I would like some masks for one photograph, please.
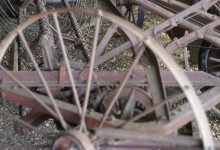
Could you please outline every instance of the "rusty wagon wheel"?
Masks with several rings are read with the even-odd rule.
[[[191,84],[172,58],[168,55],[160,44],[151,38],[143,35],[141,30],[138,29],[124,20],[113,15],[99,10],[79,9],[69,9],[53,10],[32,17],[15,28],[1,44],[0,59],[3,62],[12,41],[18,36],[20,37],[24,48],[28,55],[27,58],[30,67],[34,67],[35,71],[8,71],[1,65],[1,69],[0,76],[2,80],[0,88],[1,94],[5,100],[15,102],[32,108],[34,111],[23,118],[18,119],[0,108],[1,113],[10,117],[18,123],[23,126],[22,133],[27,128],[53,140],[52,149],[69,148],[84,149],[113,148],[124,148],[133,147],[134,149],[156,147],[166,147],[170,148],[174,146],[189,147],[198,147],[210,150],[214,149],[214,147],[206,116],[198,97],[195,93]],[[91,31],[91,35],[88,34],[86,38],[91,38],[89,50],[89,61],[83,61],[76,55],[70,53],[75,51],[80,52],[77,48],[71,47],[69,41],[61,31],[58,16],[69,12],[76,13],[82,13],[94,16],[96,22]],[[49,49],[48,45],[43,45],[44,49],[39,48],[36,53],[30,49],[30,41],[24,36],[23,31],[28,27],[44,17],[48,17],[52,21],[51,24],[56,32],[54,40],[56,45],[55,49],[58,53],[57,58],[48,54]],[[185,110],[180,110],[177,116],[177,110],[171,111],[167,103],[180,97],[176,95],[166,98],[163,87],[157,61],[157,57],[167,65],[182,90],[185,94],[189,102]],[[190,117],[191,119],[193,112],[201,130],[203,145],[200,140],[179,136],[166,136],[176,132],[182,125],[182,116],[187,122]],[[62,134],[55,138],[36,129],[33,122],[40,118],[36,114],[42,115],[40,119],[49,116],[58,120],[63,128]],[[121,55],[128,55],[127,61],[131,59],[129,65],[125,68],[119,69],[105,68],[106,63],[110,63],[115,64],[118,59]],[[114,39],[113,34],[117,29],[121,30],[125,36],[124,40],[129,44],[114,45]],[[56,60],[57,67],[46,69],[40,69],[38,62],[49,60]],[[131,52],[127,53],[127,47],[133,44]],[[14,147],[24,147],[29,145],[16,145]],[[36,56],[37,53],[42,53],[39,57]],[[105,26],[105,32],[101,31]],[[39,42],[46,39],[41,38]],[[31,145],[40,147],[42,145]]]

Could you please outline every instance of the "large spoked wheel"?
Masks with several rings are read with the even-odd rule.
[[[158,68],[157,57],[166,64],[179,84],[179,86],[185,94],[192,109],[199,124],[201,130],[204,149],[214,149],[213,143],[206,116],[201,104],[190,83],[170,55],[166,53],[161,45],[149,37],[145,37],[140,30],[120,18],[100,10],[78,9],[70,9],[52,10],[32,17],[20,25],[13,31],[9,35],[1,44],[0,58],[2,62],[7,61],[4,57],[10,49],[10,44],[19,36],[24,50],[27,54],[27,64],[31,71],[9,71],[1,65],[0,76],[2,80],[0,91],[5,100],[15,102],[30,107],[34,110],[23,118],[17,119],[2,109],[0,111],[6,115],[13,118],[17,123],[46,137],[53,141],[50,146],[54,149],[83,149],[81,150],[104,148],[126,148],[130,147],[139,148],[166,147],[170,148],[174,146],[189,147],[195,147],[200,145],[185,144],[196,139],[177,136],[166,136],[166,135],[175,133],[181,126],[177,116],[172,118],[170,110],[168,104],[172,98],[166,98],[165,95],[160,74]],[[83,34],[88,41],[88,62],[79,56],[80,50],[76,45],[70,45],[76,43],[64,34],[60,28],[59,16],[65,15],[70,12],[75,14],[80,13],[91,16],[95,19],[95,25]],[[25,36],[24,31],[39,20],[46,17],[50,20],[52,28],[54,32],[54,45],[50,43],[45,44],[45,37],[40,37],[38,42],[41,43],[33,49],[31,49],[31,39]],[[36,129],[36,124],[48,116],[58,120],[62,128],[61,133],[55,137],[51,137],[50,135]],[[117,44],[113,34],[119,30],[125,35],[121,44]],[[127,66],[120,62],[121,58],[126,56]],[[107,64],[112,64],[116,66],[109,68]],[[55,49],[57,55],[52,55]],[[21,132],[27,131],[21,127]],[[54,63],[55,67],[51,67]]]

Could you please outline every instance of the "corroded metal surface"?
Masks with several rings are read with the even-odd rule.
[[[216,47],[220,46],[219,34],[220,18],[211,14],[209,9],[218,8],[219,4],[218,0],[204,0],[193,2],[194,5],[190,6],[177,1],[163,0],[120,0],[108,2],[110,9],[116,10],[118,6],[128,9],[124,12],[135,20],[133,9],[137,6],[165,19],[164,21],[147,29],[139,29],[132,24],[118,17],[100,10],[89,9],[69,8],[74,5],[80,7],[88,3],[94,8],[98,4],[97,1],[61,1],[65,9],[46,11],[46,3],[42,0],[36,0],[35,3],[39,14],[31,17],[14,29],[2,42],[0,46],[0,61],[4,62],[3,58],[7,55],[11,44],[18,37],[20,38],[21,46],[27,54],[27,63],[31,69],[30,71],[15,70],[11,71],[0,65],[0,91],[2,99],[18,103],[23,106],[32,107],[32,111],[22,118],[18,119],[13,117],[16,123],[15,130],[20,134],[28,134],[31,130],[43,134],[35,127],[50,117],[55,119],[64,131],[58,138],[54,138],[54,142],[51,147],[55,149],[63,148],[94,149],[104,148],[125,149],[129,148],[138,149],[169,148],[167,149],[192,148],[211,150],[220,148],[219,142],[213,142],[209,126],[205,112],[219,103],[220,80],[217,76],[201,71],[190,71],[184,72],[176,63],[169,54],[174,52],[179,48],[183,48],[194,41],[203,39]],[[196,139],[179,135],[174,135],[181,127],[194,119],[198,121],[202,139]],[[121,55],[129,55],[126,60],[131,63],[124,69],[107,69],[103,67],[107,62],[116,65]],[[40,27],[37,39],[33,40],[29,39],[24,31],[38,23]],[[171,36],[172,40],[164,46],[157,38],[160,34],[166,32]],[[201,95],[197,96],[195,90],[208,86],[217,86],[208,90],[203,90]],[[186,97],[187,103],[174,108],[170,106]],[[28,8],[34,1],[25,0],[22,7]],[[175,29],[186,30],[186,34],[177,33]],[[170,87],[178,87],[177,91],[168,92]],[[166,71],[160,68],[161,62],[167,66]],[[218,58],[211,58],[212,61],[219,62]],[[9,116],[4,110],[0,112]],[[123,11],[117,11],[120,16]],[[72,129],[79,131],[68,132]],[[120,34],[120,40],[116,34]],[[32,47],[33,41],[36,46]],[[115,41],[120,41],[117,45]]]

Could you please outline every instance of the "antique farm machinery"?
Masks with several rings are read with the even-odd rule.
[[[219,34],[220,20],[218,16],[219,6],[219,0],[184,1],[168,0],[70,0],[52,1],[38,0],[9,1],[4,0],[0,9],[1,13],[2,41],[0,45],[0,90],[2,103],[6,105],[16,105],[17,109],[13,109],[2,107],[0,111],[2,118],[9,117],[16,136],[23,138],[20,142],[5,142],[2,147],[12,149],[46,148],[51,149],[78,149],[82,150],[105,149],[203,149],[209,150],[220,149],[220,141],[213,141],[208,121],[205,112],[211,108],[215,113],[220,114],[215,106],[220,102],[219,73],[220,56],[218,50],[220,45]],[[186,124],[196,119],[201,133],[201,139],[178,134],[178,130]],[[55,134],[41,130],[40,124],[52,117],[59,131]],[[178,50],[182,51],[184,56],[184,68],[179,67],[172,57],[173,53]],[[188,50],[193,48],[197,48],[190,52],[195,53],[198,60],[198,69],[191,68],[188,58]],[[163,20],[148,27],[144,26],[149,13],[160,16]],[[31,134],[39,136],[41,140],[33,142],[25,141],[26,137]],[[2,134],[5,134],[10,127],[3,127],[6,121],[2,120]],[[165,34],[170,37],[166,43],[160,39]],[[105,11],[111,11],[113,14]]]

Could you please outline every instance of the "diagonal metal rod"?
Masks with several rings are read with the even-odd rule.
[[[171,103],[175,101],[177,100],[175,99],[181,99],[185,98],[185,94],[183,93],[180,93],[176,94],[166,99],[161,102],[156,104],[150,108],[145,110],[137,115],[127,120],[118,126],[117,128],[122,128],[128,124],[133,122],[137,121],[148,114],[151,113],[157,109],[167,104],[167,103]]]
[[[41,80],[48,95],[50,99],[51,100],[56,113],[57,113],[59,120],[61,124],[64,129],[67,129],[67,123],[65,122],[63,117],[55,101],[53,96],[45,79],[43,76],[42,72],[41,72],[39,67],[31,51],[29,46],[28,45],[26,40],[22,32],[20,31],[18,31],[22,42],[23,42],[25,48],[34,66]]]
[[[98,16],[96,19],[96,23],[94,37],[93,43],[92,52],[91,56],[90,61],[89,73],[87,82],[86,91],[83,107],[83,111],[82,116],[80,122],[80,131],[82,128],[82,126],[85,121],[85,118],[88,105],[90,93],[92,80],[93,71],[95,62],[96,49],[97,49],[98,38],[100,30],[101,17]]]
[[[130,69],[126,75],[122,83],[121,83],[119,88],[117,92],[114,97],[113,97],[111,102],[102,119],[99,125],[99,128],[101,128],[104,124],[111,110],[118,98],[126,83],[130,77],[132,72],[134,68],[137,64],[139,61],[139,60],[141,57],[145,49],[145,47],[143,46],[138,53],[131,67],[130,68]]]
[[[67,55],[66,50],[65,52],[65,47],[64,42],[62,36],[61,29],[60,31],[60,26],[58,20],[57,15],[55,12],[53,15],[53,20],[54,18],[55,25],[57,32],[60,43],[61,49],[64,59],[65,64],[67,68],[67,72],[72,86],[73,98],[76,104],[80,117],[82,114],[82,109],[80,105],[80,102],[76,87],[74,79],[72,75],[71,69]]]
[[[108,29],[106,33],[105,34],[97,47],[96,58],[97,58],[101,55],[103,51],[106,47],[113,35],[118,27],[117,25],[113,24],[108,28]]]
[[[44,103],[34,94],[23,84],[13,75],[9,72],[1,65],[0,64],[0,69],[6,73],[14,82],[15,80],[15,84],[16,83],[30,95],[42,106],[50,113],[53,117],[58,119],[58,118],[55,112],[49,107]]]

